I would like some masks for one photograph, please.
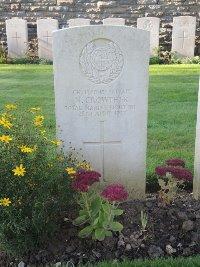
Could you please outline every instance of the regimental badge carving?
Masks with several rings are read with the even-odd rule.
[[[149,31],[153,28],[153,24],[151,20],[147,19],[147,21],[146,19],[143,25],[143,29]]]
[[[105,84],[109,83],[117,78],[120,74],[122,70],[124,62],[123,56],[121,51],[117,44],[107,39],[96,39],[96,40],[89,42],[84,48],[81,53],[80,58],[80,66],[82,71],[88,79],[97,84]]]

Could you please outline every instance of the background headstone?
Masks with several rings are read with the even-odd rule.
[[[160,19],[155,17],[142,17],[137,19],[137,28],[149,31],[150,33],[150,56],[154,56],[156,53],[156,49],[159,48],[159,37],[160,23]]]
[[[46,19],[38,19],[37,22],[37,29],[38,47],[38,54],[39,58],[44,58],[50,60],[52,60],[53,57],[52,52],[52,32],[56,30],[58,30],[58,21],[55,19],[48,18]]]
[[[195,42],[196,22],[196,17],[188,16],[181,16],[179,17],[174,17],[173,20],[172,42],[172,51],[176,51],[178,57],[193,57],[194,55]]]
[[[74,19],[72,19],[68,20],[68,23],[69,27],[79,26],[83,26],[90,25],[90,19],[78,18]]]
[[[27,21],[23,19],[13,18],[11,19],[6,20],[6,30],[7,38],[8,52],[8,56],[13,57],[23,57],[27,51],[28,44],[28,38]]]
[[[60,30],[53,33],[53,53],[56,109],[57,135],[58,139],[64,140],[64,149],[67,150],[71,147],[83,148],[82,152],[86,160],[90,162],[93,168],[101,173],[106,183],[123,183],[129,191],[132,198],[141,198],[145,196],[146,162],[147,124],[148,86],[149,46],[149,33],[135,28],[122,26],[117,27],[100,25],[98,26],[77,27]]]
[[[195,199],[199,199],[200,197],[200,75],[199,77],[199,85],[198,100],[197,115],[196,132],[195,150],[194,168],[194,172],[193,189],[193,195]]]
[[[107,19],[103,19],[103,24],[106,25],[125,25],[125,19],[121,18],[105,18]]]

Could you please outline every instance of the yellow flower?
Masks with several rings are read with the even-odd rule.
[[[0,124],[7,128],[9,128],[9,129],[13,126],[11,122],[10,122],[6,119],[4,118],[6,117],[2,117],[0,121]]]
[[[0,136],[0,141],[4,142],[4,143],[8,144],[12,139],[9,135],[4,135]]]
[[[43,125],[43,122],[39,121],[35,121],[34,124],[36,127],[39,127]]]
[[[19,147],[21,151],[21,152],[26,153],[31,153],[35,150],[34,149],[29,147],[25,145],[23,145]]]
[[[86,162],[83,161],[83,162],[77,164],[76,166],[80,168],[82,168],[86,170],[92,170],[91,166]]]
[[[72,174],[76,174],[76,171],[72,168],[68,167],[67,169],[66,167],[66,170],[69,175]]]
[[[54,140],[56,141],[52,141],[50,142],[56,145],[56,146],[60,146],[61,145],[61,141]]]
[[[65,159],[63,157],[59,157],[57,158],[59,161],[63,161]]]
[[[40,132],[43,136],[46,132],[46,130],[41,130]]]
[[[38,117],[37,115],[34,119],[34,125],[37,127],[39,127],[43,125],[44,116],[40,115]]]
[[[0,114],[2,115],[2,117],[6,119],[7,118],[11,118],[12,116],[12,114],[4,113]]]
[[[37,116],[33,119],[36,121],[43,121],[44,120],[44,116],[40,115]]]
[[[34,113],[41,110],[41,108],[39,107],[32,107],[30,110],[31,113]]]
[[[4,107],[8,110],[12,110],[17,109],[17,105],[9,104]]]
[[[49,163],[48,162],[48,167],[51,168],[53,167],[53,164]]]
[[[3,206],[10,206],[11,202],[9,198],[1,198],[0,201],[0,205]]]
[[[19,168],[18,166],[14,167],[16,168],[12,170],[14,173],[14,175],[20,176],[24,176],[25,172],[26,172],[24,166],[23,168],[23,164],[20,164]]]

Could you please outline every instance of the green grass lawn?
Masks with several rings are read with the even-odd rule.
[[[163,66],[151,65],[150,70],[149,101],[148,130],[147,170],[148,180],[154,180],[154,168],[158,165],[163,164],[166,159],[175,157],[179,157],[185,160],[189,169],[193,170],[195,132],[198,84],[198,77],[200,74],[200,65],[161,65]],[[41,106],[45,115],[47,123],[47,127],[53,136],[55,136],[54,92],[53,91],[53,75],[52,66],[48,65],[0,65],[0,108],[7,104],[16,102],[28,108],[35,106]]]
[[[181,258],[158,259],[154,260],[139,260],[120,262],[122,263],[116,262],[117,263],[112,262],[108,263],[109,262],[104,262],[94,265],[89,264],[83,266],[88,267],[134,267],[200,267],[200,258],[198,255],[197,257]],[[64,267],[71,267],[73,266],[69,263],[68,265],[61,265]],[[55,265],[51,266],[54,267],[55,267]],[[83,267],[82,265],[79,267]]]
[[[200,267],[200,257],[194,257],[190,258],[179,258],[175,259],[171,258],[172,259],[168,259],[162,260],[164,259],[150,260],[145,260],[133,261],[117,263],[100,263],[96,265],[87,265],[87,267],[93,267],[91,266],[100,267],[144,267]]]

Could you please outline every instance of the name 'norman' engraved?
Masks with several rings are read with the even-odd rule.
[[[97,39],[88,43],[84,48],[81,53],[80,58],[80,66],[82,71],[89,80],[97,84],[107,84],[116,79],[120,74],[122,70],[124,62],[123,55],[120,49],[117,44],[110,40],[106,39]]]

